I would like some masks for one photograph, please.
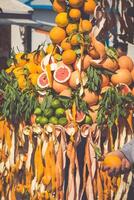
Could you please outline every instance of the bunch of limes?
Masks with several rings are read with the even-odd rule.
[[[51,103],[51,106],[49,108],[45,108],[43,111],[41,108],[41,106],[36,108],[34,112],[34,113],[36,116],[36,123],[42,125],[40,126],[44,126],[46,124],[50,123],[56,125],[58,124],[63,126],[67,124],[67,120],[65,114],[65,109],[64,109],[62,104],[61,103],[58,99],[53,99]]]

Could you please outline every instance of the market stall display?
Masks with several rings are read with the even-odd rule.
[[[0,182],[0,194],[2,200],[30,199],[82,200],[109,200],[126,200],[129,188],[132,178],[132,172],[115,177],[111,177],[105,172],[101,170],[100,165],[104,164],[110,166],[120,166],[121,160],[115,156],[107,157],[103,162],[103,155],[110,151],[115,150],[120,148],[133,137],[133,119],[134,97],[134,64],[131,58],[127,55],[119,56],[118,51],[112,47],[110,47],[100,41],[94,35],[93,26],[91,21],[87,19],[87,16],[92,15],[96,7],[95,0],[82,1],[84,0],[54,0],[53,7],[57,13],[55,21],[57,25],[50,30],[50,37],[53,43],[47,45],[45,49],[41,44],[36,51],[30,53],[20,52],[12,55],[8,62],[10,67],[0,72],[0,78],[0,173],[1,177]]]

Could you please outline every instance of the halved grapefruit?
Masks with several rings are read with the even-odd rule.
[[[78,110],[76,113],[76,121],[77,123],[81,123],[85,118],[86,115],[81,111],[79,112]]]
[[[49,86],[48,82],[48,78],[47,77],[46,72],[44,72],[40,74],[37,81],[37,85],[41,88],[43,89]]]
[[[71,75],[71,71],[69,67],[63,64],[59,66],[54,72],[54,78],[57,82],[62,83],[64,83],[68,81]]]

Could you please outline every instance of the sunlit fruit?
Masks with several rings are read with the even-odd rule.
[[[84,13],[88,14],[88,15],[94,12],[96,6],[96,2],[93,0],[88,0],[84,2],[84,4],[83,9]]]
[[[52,117],[49,119],[49,123],[51,123],[55,125],[59,124],[58,123],[58,118],[56,117]]]
[[[53,83],[53,89],[58,93],[60,93],[65,90],[69,88],[68,83],[58,83],[58,82],[54,80]]]
[[[83,100],[90,106],[96,105],[99,99],[99,97],[96,93],[92,92],[87,89],[85,89],[84,92]]]
[[[131,72],[131,75],[134,83],[134,67]]]
[[[77,69],[76,71],[73,71],[70,78],[69,83],[70,87],[74,89],[76,89],[78,86],[80,82],[80,73]]]
[[[53,8],[57,13],[64,12],[66,10],[66,6],[65,2],[58,2],[58,0],[54,0],[53,4]]]
[[[62,55],[62,60],[64,64],[68,65],[73,64],[76,60],[76,54],[74,50],[69,49],[69,50],[64,51]]]
[[[118,83],[123,83],[127,85],[130,85],[132,82],[132,77],[130,71],[126,69],[120,69],[116,71],[116,74],[113,74],[111,78],[111,82],[115,85],[120,84]]]
[[[83,60],[82,67],[85,71],[88,67],[90,67],[91,62],[92,58],[88,55],[85,55]]]
[[[68,39],[69,38],[65,38],[61,43],[61,47],[64,51],[72,48],[70,43]]]
[[[56,24],[60,27],[66,27],[68,23],[68,17],[66,12],[62,12],[58,14],[55,19]]]
[[[58,44],[64,40],[66,36],[66,33],[64,29],[59,27],[53,27],[50,32],[50,38],[54,44],[55,43]]]
[[[57,108],[61,107],[61,102],[57,99],[53,99],[51,105],[53,108]]]
[[[69,2],[70,6],[74,8],[78,8],[82,6],[84,1],[85,0],[69,0]]]
[[[88,32],[90,32],[92,28],[92,23],[88,20],[82,20],[81,25],[81,29],[83,33]]]
[[[69,23],[66,28],[66,31],[68,35],[72,35],[70,34],[77,32],[78,28],[78,25],[75,23]]]
[[[76,114],[76,122],[79,123],[83,122],[85,118],[86,115],[81,111],[77,111]]]
[[[63,64],[61,64],[54,72],[54,78],[57,82],[62,83],[64,83],[68,81],[71,75],[71,71],[70,68]]]
[[[116,61],[114,59],[108,58],[107,59],[103,61],[102,66],[105,68],[110,70],[111,71],[116,71],[118,69],[118,65]]]
[[[72,96],[72,92],[70,88],[67,89],[62,91],[59,95],[62,96],[71,97]]]
[[[40,107],[37,107],[34,112],[35,115],[41,115],[42,111]]]
[[[61,117],[65,115],[65,110],[62,108],[57,108],[55,111],[55,112],[56,117]]]
[[[133,69],[134,65],[133,61],[132,60],[129,56],[121,56],[118,60],[119,68],[122,69],[128,69],[130,71]]]
[[[69,16],[72,20],[76,21],[80,19],[81,15],[81,11],[79,9],[75,9],[74,7],[74,9],[72,8],[69,12]]]

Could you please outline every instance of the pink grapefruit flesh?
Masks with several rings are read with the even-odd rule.
[[[70,68],[64,65],[59,67],[55,70],[54,74],[54,78],[57,82],[62,83],[64,83],[68,81],[71,75],[71,71]]]

